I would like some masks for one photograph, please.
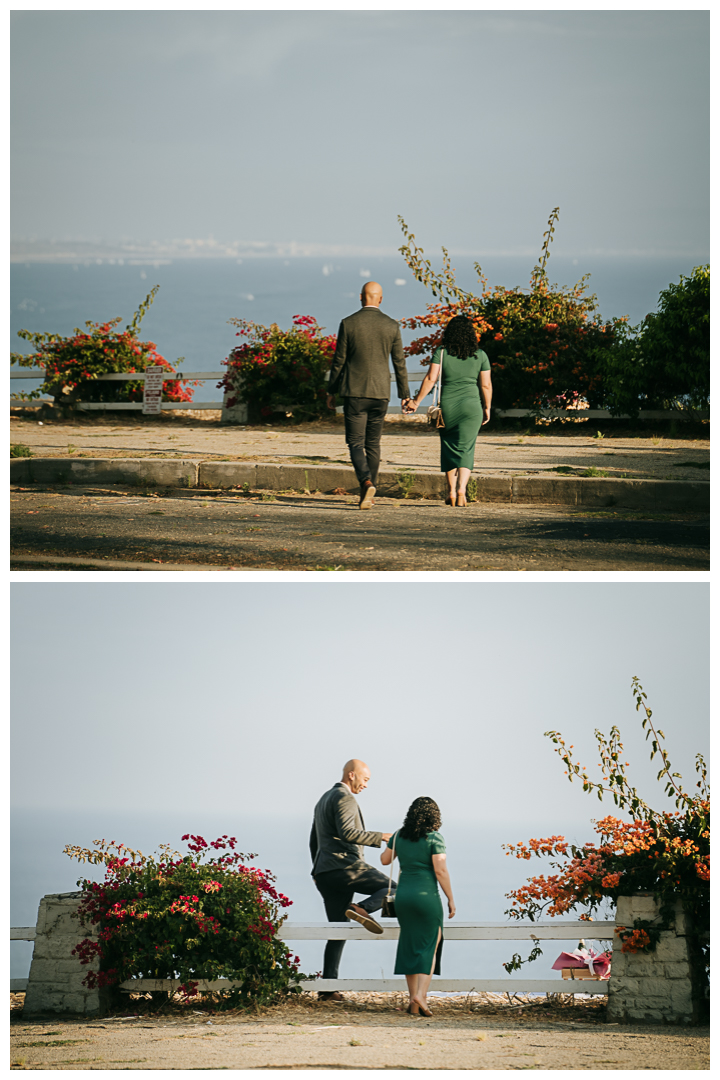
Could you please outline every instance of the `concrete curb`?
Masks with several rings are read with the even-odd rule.
[[[110,459],[27,458],[11,460],[11,483],[117,484],[212,489],[241,487],[247,483],[249,490],[286,490],[331,492],[340,487],[354,494],[358,486],[353,470],[344,466],[310,466],[269,463],[164,459]],[[587,508],[617,507],[645,510],[710,512],[710,481],[689,481],[595,478],[571,476],[531,476],[493,477],[476,476],[478,502],[497,502],[511,504],[541,503]],[[377,494],[388,497],[403,497],[409,484],[409,497],[445,498],[445,478],[439,471],[406,470],[380,472]]]

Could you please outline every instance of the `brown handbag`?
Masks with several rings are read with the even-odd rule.
[[[392,858],[391,859],[388,891],[383,899],[382,908],[382,916],[388,918],[396,918],[395,903],[395,892],[391,893],[392,881],[392,868],[395,855],[395,845],[396,833],[393,838]]]
[[[445,349],[441,349],[440,366],[439,376],[434,388],[433,395],[433,403],[428,407],[427,416],[428,423],[432,428],[440,429],[445,427],[442,411],[439,403],[440,399],[440,394],[442,374],[442,362]]]

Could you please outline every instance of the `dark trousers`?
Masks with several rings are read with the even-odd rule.
[[[393,890],[396,883],[391,883],[386,875],[366,864],[359,864],[358,866],[328,871],[315,876],[314,881],[322,896],[328,920],[332,922],[349,921],[345,912],[352,902],[354,893],[366,894],[368,898],[359,905],[369,914],[380,909],[389,886]],[[339,964],[346,941],[340,940],[331,940],[326,943],[323,967],[323,979],[338,979]]]
[[[380,461],[380,442],[384,419],[389,403],[388,399],[344,397],[345,435],[353,466],[360,485],[369,479],[376,487]]]

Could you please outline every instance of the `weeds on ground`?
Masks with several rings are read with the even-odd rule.
[[[403,499],[409,498],[414,482],[414,471],[410,469],[405,469],[398,472],[397,477],[398,485]]]
[[[32,457],[33,453],[29,446],[19,443],[17,444],[11,444],[10,451],[10,458],[27,457]]]
[[[476,478],[471,477],[468,482],[466,491],[468,502],[477,502],[478,486]]]

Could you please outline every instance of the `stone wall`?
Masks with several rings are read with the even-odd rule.
[[[40,902],[36,927],[36,935],[23,1011],[24,1016],[49,1013],[95,1015],[101,1012],[101,993],[97,990],[89,990],[81,982],[92,966],[82,966],[77,957],[72,956],[72,950],[83,938],[96,936],[88,929],[82,928],[75,915],[82,894],[78,892],[45,895]]]
[[[616,938],[613,944],[612,971],[608,986],[608,1019],[615,1022],[688,1024],[695,1022],[686,920],[681,903],[675,907],[674,927],[662,932],[656,949],[652,952],[622,953],[620,939]],[[616,923],[632,930],[635,918],[651,922],[660,920],[658,905],[651,894],[618,897]]]
[[[224,392],[221,417],[221,423],[238,424],[244,425],[248,423],[249,412],[247,404],[239,398],[242,385],[242,379],[236,375],[234,384],[236,388],[232,394],[226,388]],[[236,397],[238,400],[234,406],[227,406],[227,400],[232,397]]]

